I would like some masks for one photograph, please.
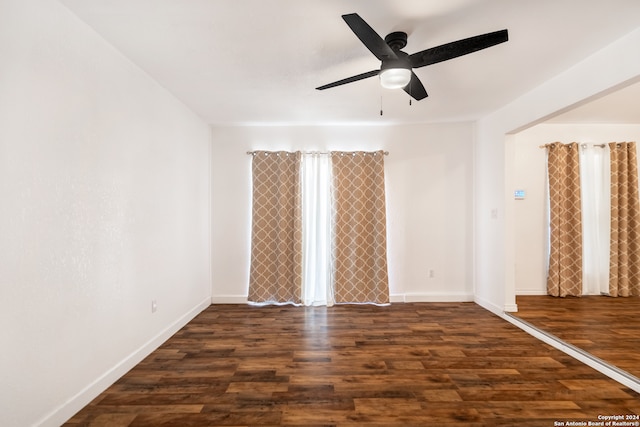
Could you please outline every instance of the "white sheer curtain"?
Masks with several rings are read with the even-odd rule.
[[[302,282],[302,300],[304,305],[333,305],[334,301],[331,283],[331,239],[331,195],[330,191],[331,175],[331,159],[329,154],[315,153],[311,154],[303,154],[301,167],[302,179],[302,234],[303,255]]]
[[[583,295],[597,295],[609,292],[610,199],[610,161],[607,147],[582,144],[580,150],[581,188],[582,204],[583,246]]]

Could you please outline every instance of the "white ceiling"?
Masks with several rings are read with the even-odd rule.
[[[640,83],[635,83],[621,89],[613,90],[586,102],[580,104],[547,120],[546,123],[583,123],[610,124],[640,124]]]
[[[209,123],[217,125],[264,124],[374,124],[436,122],[475,120],[509,102],[640,26],[640,0],[178,0],[59,0],[108,41]],[[415,70],[430,95],[409,107],[409,98],[402,90],[382,90],[376,77],[319,92],[315,87],[380,67],[379,62],[361,43],[341,18],[342,14],[357,12],[383,37],[391,31],[405,31],[410,35],[405,52],[411,53],[452,41],[505,28],[509,30],[510,41],[463,57]],[[381,104],[385,115],[380,116]]]

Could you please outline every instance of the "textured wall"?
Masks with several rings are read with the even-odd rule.
[[[0,426],[58,425],[85,401],[115,378],[169,333],[210,301],[209,244],[210,128],[99,37],[56,1],[44,0],[8,0],[0,4],[0,250]],[[158,312],[151,313],[151,300],[157,300]]]

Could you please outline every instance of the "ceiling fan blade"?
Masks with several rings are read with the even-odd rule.
[[[418,68],[455,58],[499,44],[508,41],[508,31],[506,29],[489,33],[468,38],[445,44],[409,55],[409,59],[413,68]]]
[[[391,58],[395,59],[397,56],[393,50],[357,13],[342,15],[342,17],[347,24],[366,47],[380,60]]]
[[[412,72],[412,76],[409,84],[402,89],[407,93],[413,98],[418,101],[427,97],[428,95],[423,85],[415,73]]]
[[[374,70],[347,78],[331,83],[315,88],[318,90],[322,90],[342,85],[375,76],[379,74],[379,70]]]

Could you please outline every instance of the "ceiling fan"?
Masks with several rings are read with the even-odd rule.
[[[384,40],[356,13],[341,15],[347,24],[364,45],[382,62],[379,70],[373,70],[318,87],[317,90],[322,90],[334,87],[379,75],[382,87],[393,89],[401,88],[416,100],[421,100],[428,96],[424,86],[413,71],[413,69],[422,67],[458,57],[508,41],[508,33],[506,29],[463,39],[431,48],[409,55],[401,50],[407,45],[407,34],[403,32],[393,32],[387,35]]]

